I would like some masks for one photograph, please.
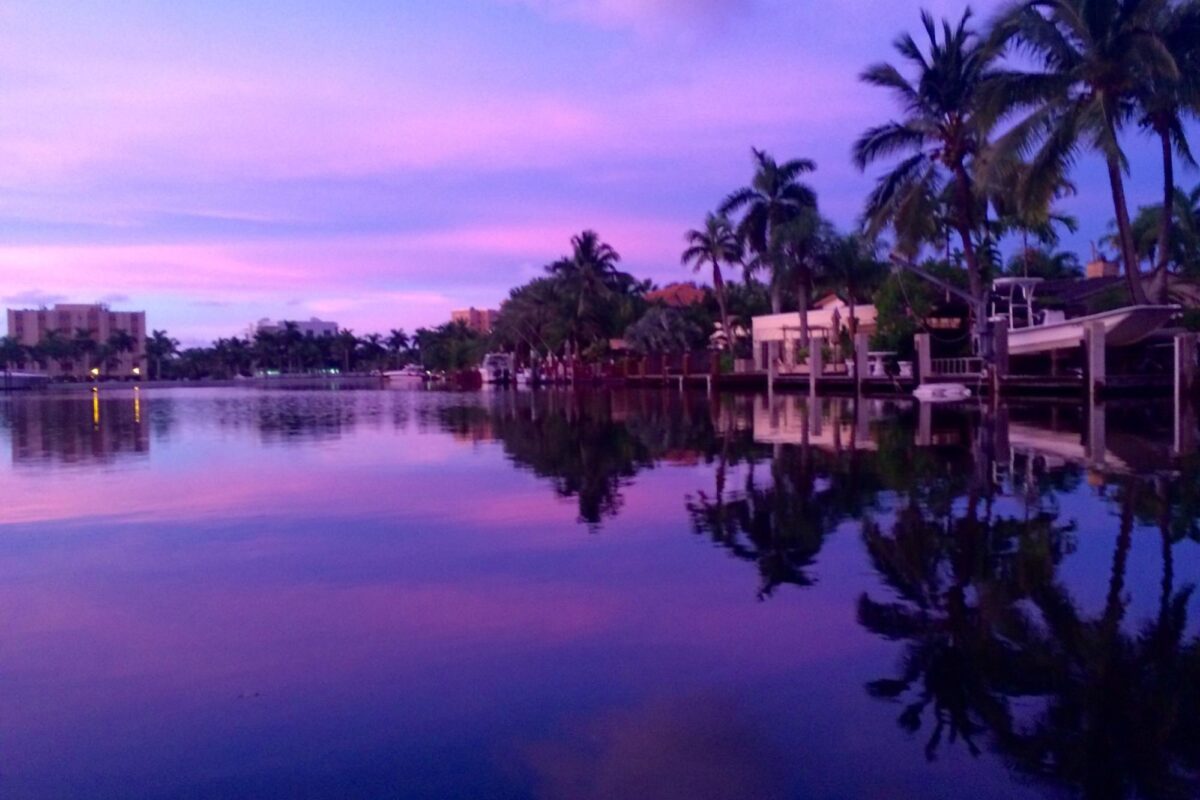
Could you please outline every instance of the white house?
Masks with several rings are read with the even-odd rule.
[[[800,319],[798,311],[785,313],[759,316],[752,318],[752,333],[755,368],[759,370],[767,370],[769,345],[778,343],[778,354],[785,364],[797,364],[796,352],[800,337]],[[848,304],[832,293],[819,299],[807,313],[810,337],[836,343],[842,329],[849,329],[850,310]],[[855,304],[854,313],[858,332],[870,334],[875,332],[877,315],[875,306],[870,304]]]

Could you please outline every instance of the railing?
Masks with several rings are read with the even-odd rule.
[[[983,359],[976,357],[962,357],[954,358],[931,359],[931,372],[933,376],[977,376],[983,374]]]

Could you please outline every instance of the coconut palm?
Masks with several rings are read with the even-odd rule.
[[[983,111],[984,88],[993,70],[994,50],[970,27],[971,11],[966,10],[956,25],[943,20],[940,33],[931,14],[922,11],[921,19],[927,38],[927,54],[908,33],[900,36],[895,43],[896,50],[912,69],[913,77],[908,79],[896,66],[884,62],[868,67],[859,77],[868,84],[891,90],[903,109],[904,116],[867,130],[853,146],[853,160],[861,170],[880,160],[905,153],[905,157],[879,180],[867,203],[866,216],[871,234],[891,226],[900,239],[907,236],[902,223],[927,224],[927,214],[913,212],[930,206],[930,200],[950,193],[950,221],[961,241],[971,296],[982,302],[984,278],[973,238],[980,223],[972,173],[975,159],[986,146],[990,126]]]
[[[15,336],[0,337],[0,366],[4,371],[6,387],[10,381],[10,375],[13,365],[23,363],[27,355],[27,349]]]
[[[733,352],[734,331],[731,326],[724,278],[721,269],[722,264],[734,265],[742,262],[742,246],[729,221],[724,215],[708,214],[702,230],[691,229],[684,235],[688,246],[681,256],[683,265],[692,265],[697,273],[707,265],[711,267],[714,291],[719,308],[726,349]]]
[[[145,349],[148,357],[154,365],[154,380],[161,380],[162,362],[171,358],[178,353],[179,342],[171,337],[163,330],[153,330],[150,336],[146,338]]]
[[[125,354],[133,354],[137,348],[137,341],[128,331],[116,330],[111,333],[104,344],[111,350],[112,356],[105,364],[106,372],[119,363],[120,357]]]
[[[1161,254],[1162,206],[1157,204],[1140,208],[1132,221],[1132,232],[1139,257],[1171,265],[1180,273],[1194,278],[1200,270],[1200,184],[1188,193],[1178,187],[1173,194],[1171,230],[1168,241],[1170,251],[1164,260]]]
[[[401,356],[409,349],[410,343],[410,339],[407,333],[402,329],[391,329],[386,339],[386,345],[387,351],[391,354],[393,361],[393,366],[398,369],[401,365]]]
[[[1032,201],[1048,198],[1082,148],[1094,149],[1104,158],[1107,168],[1128,288],[1132,301],[1143,304],[1147,298],[1133,239],[1124,182],[1127,164],[1117,136],[1121,125],[1130,117],[1137,92],[1151,75],[1178,79],[1178,68],[1157,29],[1168,0],[1125,0],[1121,2],[1096,2],[1092,0],[1021,0],[1007,7],[996,19],[991,43],[1031,56],[1041,69],[1025,70],[1012,68],[996,71],[988,89],[991,118],[1007,112],[1029,112],[996,142],[999,152],[1030,156],[1030,177],[1025,192]]]
[[[341,329],[333,338],[333,350],[341,364],[343,373],[349,373],[360,344],[358,337],[349,329]]]
[[[797,294],[797,306],[799,313],[800,347],[807,349],[810,344],[810,335],[807,313],[809,309],[814,277],[823,264],[823,249],[829,230],[828,223],[821,219],[815,208],[806,208],[794,217],[772,228],[769,248],[770,258],[782,280],[794,288]]]
[[[875,256],[874,249],[864,235],[853,234],[831,236],[824,250],[824,271],[827,284],[848,305],[848,325],[852,337],[857,331],[856,303],[869,299],[888,274],[887,268]]]
[[[84,372],[88,373],[92,367],[92,363],[100,343],[96,339],[94,331],[86,328],[76,328],[72,337],[72,346],[76,354],[84,360]]]
[[[800,176],[816,170],[815,162],[807,159],[793,159],[780,164],[765,151],[752,149],[756,170],[750,185],[735,191],[726,198],[718,210],[722,216],[741,211],[742,215],[737,225],[737,233],[751,250],[757,254],[756,266],[766,270],[770,276],[772,311],[778,314],[782,309],[782,291],[785,285],[785,277],[771,257],[772,231],[799,215],[803,209],[817,210],[817,198],[814,189],[799,180]]]
[[[61,372],[68,372],[74,359],[78,357],[79,353],[73,340],[67,337],[62,331],[55,329],[46,331],[36,347],[36,351],[41,361],[53,361],[57,363]]]
[[[1174,159],[1177,154],[1187,165],[1197,165],[1186,138],[1185,119],[1195,118],[1200,107],[1200,3],[1185,2],[1178,5],[1170,5],[1159,15],[1157,32],[1175,64],[1175,72],[1151,70],[1136,90],[1140,126],[1159,139],[1163,166],[1163,207],[1171,206],[1175,194]],[[1149,293],[1161,302],[1166,300],[1166,274],[1172,249],[1173,216],[1160,215],[1156,249],[1157,257]]]
[[[571,238],[572,254],[547,266],[547,271],[561,281],[561,287],[570,303],[570,336],[577,352],[583,339],[593,340],[608,332],[601,312],[607,301],[635,290],[632,277],[618,270],[620,256],[612,246],[602,241],[594,230],[586,230]]]

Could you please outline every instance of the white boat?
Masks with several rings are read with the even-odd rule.
[[[515,355],[503,353],[489,353],[484,358],[480,372],[485,383],[507,385],[513,383],[516,379],[517,373]]]
[[[1171,305],[1136,305],[1069,319],[1059,310],[1036,310],[1033,297],[1041,278],[1001,278],[993,282],[991,321],[1008,321],[1008,351],[1010,355],[1027,355],[1081,347],[1088,326],[1098,323],[1103,326],[1106,346],[1125,346],[1137,343],[1167,324],[1181,308]]]
[[[429,377],[424,369],[416,365],[409,365],[399,370],[384,371],[383,375],[386,381],[391,385],[416,385],[424,383]]]
[[[972,396],[971,390],[965,385],[958,383],[926,383],[917,387],[913,392],[913,396],[920,401],[929,403],[944,402],[956,402],[968,399]]]

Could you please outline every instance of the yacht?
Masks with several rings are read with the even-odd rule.
[[[489,353],[484,358],[480,372],[484,383],[493,384],[508,385],[516,381],[518,372],[516,368],[516,360],[514,355],[503,353]]]
[[[1104,326],[1106,346],[1127,346],[1141,341],[1168,323],[1181,309],[1177,305],[1135,305],[1068,319],[1062,310],[1037,308],[1035,295],[1042,278],[1007,277],[994,280],[989,315],[991,322],[1008,322],[1008,351],[1010,355],[1028,355],[1082,346],[1086,327],[1096,322]]]

